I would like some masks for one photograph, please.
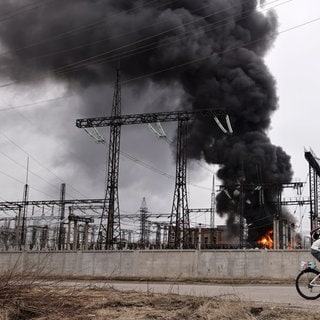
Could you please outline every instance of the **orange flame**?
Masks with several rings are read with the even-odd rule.
[[[258,239],[258,244],[266,248],[271,249],[273,248],[273,237],[272,239],[273,231],[271,230],[269,230],[266,235],[262,236],[262,237],[259,241]]]

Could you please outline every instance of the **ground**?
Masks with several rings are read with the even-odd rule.
[[[5,278],[0,281],[0,320],[23,319],[46,319],[51,320],[62,319],[66,320],[77,319],[91,319],[100,320],[104,319],[135,320],[145,319],[152,320],[203,320],[238,319],[242,320],[251,319],[263,320],[280,319],[290,319],[294,320],[307,319],[313,320],[320,319],[320,315],[292,307],[290,308],[277,305],[271,305],[243,302],[235,296],[224,296],[212,298],[203,297],[183,296],[175,294],[156,294],[151,292],[145,293],[117,291],[106,284],[103,288],[89,287],[66,287],[58,282],[46,284],[11,276],[9,281]]]

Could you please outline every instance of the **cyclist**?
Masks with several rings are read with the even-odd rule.
[[[311,246],[311,253],[320,263],[320,236],[318,232],[315,231],[318,231],[320,228],[320,227],[313,229],[310,233],[311,236],[313,240],[313,242]]]

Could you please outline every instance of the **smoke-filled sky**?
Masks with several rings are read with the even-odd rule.
[[[93,138],[75,126],[76,118],[110,116],[116,68],[120,59],[122,86],[122,114],[179,110],[195,110],[212,107],[225,108],[230,115],[235,135],[226,137],[213,121],[199,121],[190,125],[188,178],[189,208],[210,207],[212,172],[217,172],[220,179],[226,183],[237,183],[244,173],[247,182],[288,182],[292,179],[306,182],[308,169],[303,147],[312,148],[317,154],[317,84],[319,45],[316,37],[320,29],[320,5],[317,0],[268,0],[259,6],[255,0],[230,0],[94,1],[84,0],[10,1],[4,0],[0,2],[1,96],[0,109],[2,118],[0,162],[1,200],[21,200],[26,179],[30,186],[30,200],[58,199],[61,182],[67,183],[67,198],[104,198],[107,146],[95,142]],[[175,169],[174,150],[166,140],[157,138],[146,125],[122,127],[119,191],[121,213],[136,213],[144,196],[150,211],[167,213],[171,211],[173,197]],[[304,225],[308,227],[308,208],[287,208],[298,221],[304,216]],[[162,124],[170,140],[174,142],[176,123]],[[202,215],[193,221],[210,224],[210,217]],[[220,202],[220,213],[233,209]],[[100,132],[108,139],[108,128],[101,128]],[[248,218],[255,220],[253,210]],[[219,170],[217,162],[224,166]],[[304,194],[308,195],[307,185]]]

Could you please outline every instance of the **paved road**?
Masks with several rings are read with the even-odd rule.
[[[101,287],[101,286],[112,287],[116,289],[125,291],[132,290],[144,292],[163,293],[174,293],[184,295],[218,297],[226,298],[231,297],[235,297],[245,301],[249,301],[286,305],[305,309],[320,310],[320,299],[316,300],[306,300],[299,296],[294,285],[228,285],[206,284],[187,284],[179,283],[173,284],[160,282],[117,282],[111,281],[105,282],[91,281],[90,285]]]

